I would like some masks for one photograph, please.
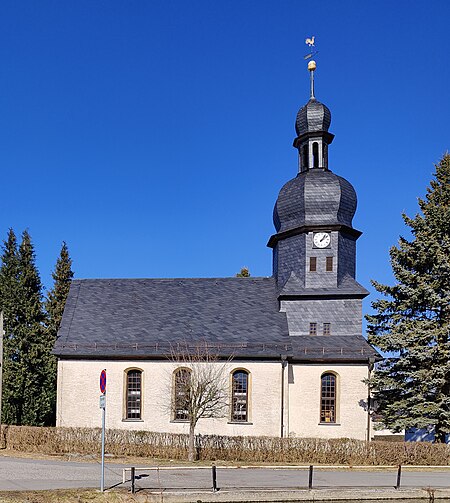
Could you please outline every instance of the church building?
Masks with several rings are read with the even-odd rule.
[[[143,279],[77,279],[72,282],[54,352],[58,356],[57,426],[76,427],[99,427],[101,423],[99,376],[103,369],[107,370],[106,428],[188,433],[189,426],[185,411],[177,405],[176,382],[187,368],[173,359],[174,348],[180,345],[194,348],[205,343],[221,360],[209,365],[227,365],[229,406],[225,417],[200,419],[196,431],[201,434],[252,435],[367,439],[372,435],[367,408],[368,388],[365,382],[378,355],[362,336],[362,299],[369,294],[356,280],[356,241],[362,233],[351,225],[358,202],[352,184],[330,170],[329,151],[334,135],[330,133],[331,113],[314,95],[314,61],[310,61],[311,99],[296,114],[294,147],[298,150],[298,173],[281,188],[273,212],[275,232],[267,242],[273,253],[273,272],[271,277]]]

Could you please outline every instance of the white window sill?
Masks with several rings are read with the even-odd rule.
[[[144,422],[144,420],[143,419],[131,418],[125,418],[121,420],[123,421],[121,422]]]
[[[320,426],[341,426],[341,424],[340,423],[332,422],[321,422],[317,424]]]
[[[253,423],[252,422],[242,421],[228,421],[227,424],[242,425],[253,425]]]

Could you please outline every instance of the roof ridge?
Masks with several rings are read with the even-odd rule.
[[[266,280],[273,279],[273,276],[252,276],[243,278],[241,277],[229,276],[231,277],[188,277],[160,278],[156,277],[148,278],[143,277],[135,278],[74,278],[71,282],[79,282],[102,281],[172,281],[195,280],[256,280]]]

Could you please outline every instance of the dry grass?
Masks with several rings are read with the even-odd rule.
[[[113,503],[144,503],[149,501],[148,497],[143,494],[130,495],[123,491],[118,491],[101,493],[95,490],[85,490],[60,490],[38,491],[26,491],[0,492],[0,502],[21,503]]]
[[[450,446],[442,444],[374,441],[368,444],[363,441],[348,439],[314,439],[258,437],[234,437],[198,435],[196,439],[199,460],[219,460],[229,462],[254,463],[337,464],[342,465],[388,465],[399,464],[418,465],[450,465]],[[88,455],[97,454],[100,450],[100,429],[76,428],[47,428],[8,426],[2,428],[7,449],[29,453],[38,453],[42,455],[65,455],[69,454]],[[106,453],[123,458],[127,456],[179,460],[187,459],[188,436],[173,434],[142,431],[108,430],[106,437]]]

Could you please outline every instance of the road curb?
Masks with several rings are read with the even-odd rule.
[[[312,501],[357,501],[402,500],[423,500],[431,502],[438,499],[450,499],[450,489],[418,488],[398,489],[348,489],[323,489],[282,491],[278,490],[251,491],[247,490],[210,492],[152,491],[144,490],[134,496],[141,496],[146,497],[145,501],[171,503],[226,503],[269,502],[274,503],[279,502]]]

